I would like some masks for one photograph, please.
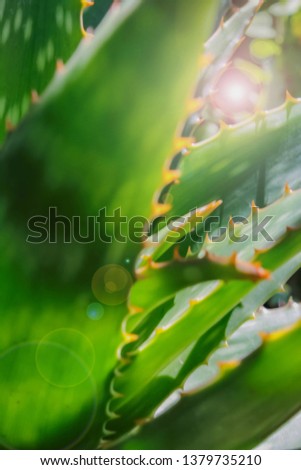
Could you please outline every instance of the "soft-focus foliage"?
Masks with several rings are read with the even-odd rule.
[[[0,166],[1,191],[0,332],[0,447],[5,448],[156,448],[252,448],[256,446],[281,446],[281,426],[301,410],[300,343],[301,192],[301,101],[292,96],[300,96],[301,2],[189,0],[152,0],[94,1],[39,2],[35,0],[0,0]],[[254,236],[254,223],[266,229]],[[290,439],[286,446],[297,446],[300,440]],[[138,217],[139,228],[128,222]],[[149,216],[144,233],[141,227]]]

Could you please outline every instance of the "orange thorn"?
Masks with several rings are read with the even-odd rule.
[[[135,425],[140,427],[145,425],[149,423],[152,420],[149,418],[139,418],[141,419],[137,419],[134,421]]]
[[[150,265],[149,267],[154,270],[162,269],[163,268],[169,266],[170,262],[169,261],[159,262],[157,262],[152,260],[150,261]]]
[[[300,322],[298,322],[288,326],[281,330],[269,333],[267,336],[267,341],[276,341],[287,335],[290,332],[300,327]]]
[[[111,391],[110,391],[112,396],[114,397],[112,398],[123,398],[124,396],[125,395],[121,393],[111,389]],[[115,376],[117,377],[119,377],[123,374],[119,375],[118,376],[118,372],[117,374],[115,370]]]
[[[255,115],[254,119],[257,123],[265,119],[267,114],[267,112],[263,110],[258,107],[255,111]]]
[[[187,112],[189,115],[194,113],[198,111],[203,107],[205,102],[204,101],[202,98],[195,98],[190,100],[189,99],[187,106]]]
[[[142,255],[140,259],[143,264],[144,265],[140,268],[138,266],[137,272],[141,269],[144,269],[145,267],[145,265],[149,267],[152,259],[151,255]],[[148,248],[152,246],[154,246],[154,244],[148,241],[149,239],[143,242],[145,247]]]
[[[209,232],[206,232],[205,236],[204,245],[210,244],[212,243],[212,239],[210,237]]]
[[[258,6],[256,8],[255,12],[257,13],[263,5],[265,0],[260,0]]]
[[[234,361],[222,362],[218,362],[217,364],[221,371],[225,372],[226,371],[231,370],[238,367],[241,363],[241,361],[237,360],[232,360]]]
[[[214,60],[214,56],[210,53],[204,53],[200,58],[199,64],[201,68],[209,66]]]
[[[295,232],[299,230],[297,227],[288,226],[287,225],[286,230],[288,233],[291,232]]]
[[[292,104],[296,104],[299,103],[299,100],[291,95],[289,91],[287,89],[286,91],[286,101],[292,103]]]
[[[128,358],[122,357],[124,356],[119,356],[119,360],[122,365],[126,366],[130,364],[131,364],[132,361]]]
[[[174,170],[164,169],[163,172],[163,179],[165,184],[168,184],[177,180],[180,178],[181,174],[180,170]]]
[[[36,90],[32,90],[31,93],[31,100],[32,104],[34,104],[38,103],[39,99],[39,96]]]
[[[16,126],[8,119],[6,119],[5,122],[5,128],[7,132],[12,132],[14,131]]]
[[[230,257],[222,256],[212,253],[207,250],[205,250],[205,257],[210,261],[224,266],[235,263],[237,256],[236,252],[235,254],[234,252]]]
[[[265,253],[269,250],[267,249],[262,249],[254,248],[254,252],[255,256],[257,256],[261,254]]]
[[[251,210],[253,214],[254,213],[258,212],[259,209],[254,200],[252,200],[251,206]]]
[[[172,207],[171,204],[163,204],[155,202],[153,205],[152,215],[155,217],[163,215],[170,211]]]
[[[149,265],[152,259],[153,258],[149,255],[143,255],[142,254],[141,259]],[[151,242],[149,245],[150,246],[152,246]],[[146,243],[145,241],[144,243]]]
[[[262,341],[264,342],[268,341],[269,337],[269,334],[264,332],[259,332],[258,334]]]
[[[222,16],[220,23],[220,28],[223,29],[224,29],[224,23],[225,25],[224,20],[224,16]]]
[[[224,131],[229,129],[229,125],[227,124],[222,120],[221,121],[220,119],[219,124],[220,131]]]
[[[83,8],[85,8],[90,7],[94,5],[94,1],[85,0],[81,0],[81,1]]]
[[[266,270],[267,269],[262,268],[260,263],[251,263],[238,260],[237,259],[236,266],[237,270],[241,272],[251,276],[255,276],[256,278],[265,279],[271,279],[271,275],[270,271]]]
[[[129,314],[132,315],[140,314],[144,312],[144,309],[140,307],[132,305],[130,305],[129,308]]]
[[[229,258],[229,263],[235,266],[236,266],[236,264],[238,260],[238,254],[237,252],[233,252]]]
[[[218,201],[213,201],[206,205],[198,208],[196,209],[195,214],[198,217],[204,215],[204,213],[209,212],[207,211],[212,212],[220,206],[223,202],[222,200],[216,200]]]
[[[246,36],[245,36],[241,37],[241,38],[237,40],[236,46],[237,50],[242,44],[245,40],[246,38]]]
[[[161,328],[159,327],[155,329],[155,334],[158,335],[162,334],[165,330],[163,329],[165,328]]]
[[[144,279],[147,272],[150,267],[149,265],[146,265],[135,269],[135,276],[137,280]]]
[[[232,228],[234,228],[235,225],[233,219],[232,214],[229,219],[229,226]]]
[[[180,254],[179,251],[179,247],[180,249],[179,245],[176,245],[174,248],[173,255],[173,259],[177,261],[182,261],[183,259]]]
[[[124,333],[124,335],[123,335],[125,340],[127,344],[130,343],[131,343],[138,340],[139,338],[139,336],[135,334],[129,333]]]
[[[286,195],[291,195],[289,194],[293,193],[293,191],[290,187],[288,183],[285,184],[284,193]]]
[[[110,10],[114,10],[115,8],[119,8],[121,4],[121,1],[119,0],[113,0],[113,2],[110,8]]]
[[[231,12],[235,13],[241,10],[241,8],[239,6],[235,5],[231,2]]]
[[[65,66],[62,60],[60,59],[56,61],[56,70],[58,73],[62,72]]]
[[[173,148],[175,153],[177,153],[184,149],[189,148],[195,143],[195,139],[191,137],[186,137],[180,136],[182,137],[176,137],[174,141],[174,145]]]
[[[186,258],[190,258],[190,257],[194,256],[194,255],[190,246],[189,246],[187,250],[186,257]]]

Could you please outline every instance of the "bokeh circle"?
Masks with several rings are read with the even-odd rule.
[[[115,306],[113,305],[118,305],[126,301],[130,289],[133,281],[130,273],[123,267],[119,265],[112,265],[107,265],[100,268],[96,271],[92,279],[92,290],[95,297],[98,301],[106,305]]]
[[[40,342],[37,348],[36,355],[36,366],[38,371],[44,380],[58,387],[74,387],[85,381],[89,376],[93,369],[95,361],[95,355],[94,348],[90,340],[80,332],[76,330],[66,328],[62,328],[53,331],[46,335]]]

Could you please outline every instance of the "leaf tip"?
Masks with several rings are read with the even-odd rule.
[[[287,196],[293,193],[293,191],[289,185],[288,182],[285,184],[284,191],[284,196]]]
[[[39,96],[36,90],[32,90],[31,93],[31,103],[33,104],[37,104],[39,101]]]
[[[62,73],[63,69],[64,71],[65,66],[62,60],[60,59],[59,58],[56,62],[56,69],[57,73]]]

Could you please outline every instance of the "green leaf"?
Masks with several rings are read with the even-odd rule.
[[[178,292],[186,287],[195,285],[203,282],[205,287],[201,289],[202,295],[206,296],[206,285],[209,285],[208,292],[213,292],[219,283],[215,280],[230,281],[236,279],[248,279],[257,280],[269,277],[269,272],[251,263],[245,263],[241,264],[235,260],[226,260],[222,258],[218,261],[206,257],[202,259],[190,260],[175,260],[170,262],[154,264],[152,268],[148,269],[144,274],[142,279],[135,283],[129,295],[129,304],[130,314],[124,322],[127,334],[137,336],[134,343],[131,341],[131,350],[146,340],[149,335],[154,331],[154,328],[167,313],[170,307],[170,303]],[[208,283],[210,280],[216,282]]]
[[[187,300],[187,307],[178,313],[176,308],[173,316],[167,321],[141,346],[127,357],[127,348],[121,350],[121,362],[112,384],[113,398],[108,409],[111,419],[106,426],[106,430],[115,433],[110,438],[117,438],[123,433],[127,432],[137,424],[148,419],[155,407],[177,387],[181,386],[183,378],[182,367],[178,365],[178,377],[180,381],[171,380],[168,376],[168,367],[174,361],[199,339],[195,350],[189,358],[189,366],[186,367],[184,375],[200,364],[212,351],[213,346],[217,347],[222,338],[223,332],[226,337],[227,325],[231,313],[236,306],[240,314],[236,313],[240,320],[240,324],[261,305],[263,294],[268,299],[277,289],[281,282],[285,282],[290,276],[292,271],[296,271],[301,265],[301,260],[298,245],[301,239],[301,232],[295,231],[288,233],[282,241],[268,251],[255,256],[255,260],[264,266],[273,273],[271,280],[267,280],[255,284],[250,281],[230,281],[226,283],[220,281],[213,287],[207,286],[207,291],[200,286],[198,291],[199,297],[195,301]],[[203,347],[201,339],[204,334],[209,337],[204,342],[209,344],[209,348],[199,352]],[[135,338],[129,335],[126,341],[131,344]]]
[[[245,5],[237,11],[225,22],[223,20],[216,32],[210,37],[205,46],[205,53],[211,61],[205,69],[200,78],[200,82],[198,86],[198,90],[202,96],[207,95],[208,91],[208,86],[210,87],[214,86],[219,77],[221,71],[229,61],[234,54],[236,49],[240,44],[244,33],[250,24],[260,4],[260,0],[249,0]]]
[[[190,392],[183,396],[182,400],[169,411],[144,428],[140,434],[124,444],[124,448],[131,449],[179,449],[251,449],[301,408],[301,365],[299,352],[301,336],[300,322],[295,327],[286,333],[281,334],[277,333],[268,336],[263,345],[259,350],[233,370],[225,364],[224,370],[214,384],[201,391]]]
[[[203,225],[206,219],[223,201],[213,201],[213,202],[188,214],[177,220],[173,220],[165,227],[157,233],[153,234],[144,241],[144,249],[140,251],[138,259],[135,267],[137,275],[141,271],[143,272],[147,267],[150,260],[155,261],[159,260],[170,248],[175,248],[177,243],[181,242],[184,239],[192,232],[197,229],[199,225]]]
[[[91,290],[91,280],[96,270],[107,263],[118,262],[118,266],[112,267],[118,287],[118,275],[131,281],[131,276],[124,268],[125,260],[131,252],[130,243],[102,243],[82,244],[75,241],[66,244],[59,228],[57,243],[27,243],[28,220],[37,214],[47,218],[45,229],[52,234],[53,226],[49,220],[49,207],[57,207],[57,215],[81,217],[80,231],[85,234],[86,216],[98,216],[98,210],[105,206],[109,212],[121,207],[123,216],[148,215],[147,204],[156,185],[158,171],[166,154],[172,147],[174,129],[186,109],[187,92],[192,86],[198,71],[198,60],[217,2],[191,0],[189,8],[180,0],[162,0],[130,1],[106,17],[93,40],[86,39],[66,66],[55,78],[39,102],[6,141],[1,153],[1,261],[0,265],[1,297],[0,369],[2,366],[0,411],[1,417],[0,432],[4,447],[33,448],[58,448],[72,446],[94,448],[100,437],[107,394],[109,372],[116,361],[114,352],[120,342],[120,323],[127,310],[123,297],[120,304],[102,297],[105,279],[101,278],[93,291],[99,301],[97,306]],[[20,395],[12,393],[18,383],[25,384]],[[98,328],[92,319],[100,316],[103,309]],[[104,220],[100,218],[101,236],[104,231]],[[65,359],[58,360],[58,354],[62,349]],[[80,370],[91,372],[87,379]],[[41,434],[41,426],[48,431]]]
[[[190,216],[174,222],[173,229],[167,227],[151,237],[147,242],[147,247],[139,255],[136,274],[143,279],[138,280],[132,290],[129,297],[130,313],[125,324],[125,330],[127,334],[138,335],[139,339],[131,343],[130,349],[136,348],[151,334],[155,327],[167,314],[170,319],[169,308],[169,302],[174,298],[176,293],[187,286],[210,280],[230,280],[246,277],[258,279],[268,277],[268,272],[251,262],[256,251],[270,248],[275,242],[285,235],[287,227],[299,226],[301,219],[300,205],[301,191],[291,192],[287,186],[285,195],[273,204],[263,209],[252,208],[250,216],[241,223],[230,222],[226,231],[221,237],[214,241],[207,239],[201,249],[198,260],[191,256],[187,258],[178,258],[160,263],[153,262],[164,252],[166,245],[170,248],[175,245],[179,238],[190,235],[189,230],[195,230],[195,217]],[[213,282],[212,290],[217,286]],[[261,225],[265,231],[260,232]],[[155,243],[154,238],[160,240]],[[208,209],[205,207],[202,214]],[[206,292],[201,288],[200,292]],[[214,203],[211,208],[215,207]]]
[[[87,304],[84,299],[76,304],[60,303],[57,298],[55,308],[38,290],[30,304],[23,301],[28,299],[23,296],[24,287],[20,286],[17,293],[23,297],[16,303],[12,297],[6,312],[1,307],[1,336],[0,377],[1,394],[0,403],[1,420],[0,431],[0,448],[27,449],[90,448],[95,448],[99,439],[101,423],[104,419],[104,403],[107,398],[106,380],[116,362],[115,351],[121,339],[120,324],[124,308],[115,309],[94,305],[87,309]],[[96,316],[90,315],[93,309],[97,312]]]
[[[202,59],[203,67],[199,74],[199,79],[194,94],[196,101],[194,107],[197,107],[188,118],[184,124],[181,135],[188,137],[192,135],[199,128],[198,124],[204,119],[212,118],[212,112],[210,104],[210,96],[222,73],[234,55],[236,50],[240,45],[244,34],[251,22],[255,13],[260,6],[259,0],[249,0],[246,5],[234,12],[226,22],[222,17],[218,28],[205,45],[204,51],[204,55]],[[175,170],[179,162],[186,154],[184,147],[177,153],[169,163],[172,171]],[[220,6],[222,11],[223,5]]]
[[[275,450],[279,449],[284,450],[295,450],[300,449],[301,445],[300,436],[300,432],[299,434],[301,419],[301,414],[299,413],[295,415],[277,430],[264,440],[257,448],[261,450]]]
[[[16,125],[28,109],[31,101],[31,92],[42,93],[54,75],[57,60],[67,61],[79,43],[82,36],[80,25],[80,18],[82,5],[80,0],[53,0],[49,2],[41,2],[37,0],[0,0],[0,78],[0,143],[5,135],[5,124],[7,120],[12,125]]]
[[[247,31],[247,36],[252,38],[259,39],[274,39],[276,36],[276,31],[273,25],[273,18],[267,11],[263,11],[256,14],[250,26]]]
[[[289,1],[291,0],[285,0],[281,2],[277,2],[269,7],[269,12],[276,16],[289,16],[295,14],[300,8],[300,4],[299,0]]]
[[[164,188],[158,198],[164,205],[169,202],[173,205],[168,215],[180,216],[213,200],[222,199],[224,203],[221,215],[221,224],[226,223],[230,216],[248,216],[250,203],[253,199],[261,207],[270,203],[281,196],[285,183],[289,183],[291,187],[296,188],[301,186],[300,174],[296,170],[300,162],[300,123],[301,103],[288,96],[286,103],[282,106],[272,111],[264,113],[259,113],[245,123],[233,126],[222,126],[220,132],[214,137],[204,142],[197,143],[188,149],[188,154],[182,159],[178,169],[177,184],[172,185],[167,192]]]
[[[145,339],[145,334],[150,334],[154,328],[154,324],[150,322],[147,328],[147,323],[151,316],[155,317],[153,313],[159,306],[172,299],[178,291],[190,285],[214,279],[229,280],[246,276],[257,278],[268,278],[268,273],[259,266],[252,265],[252,259],[257,251],[269,249],[275,242],[285,235],[287,227],[297,227],[301,221],[301,191],[292,192],[287,186],[286,191],[281,199],[263,209],[252,207],[250,216],[239,223],[232,220],[223,234],[214,240],[207,237],[204,244],[200,244],[199,260],[195,259],[197,253],[187,258],[178,258],[160,263],[152,262],[162,250],[166,243],[166,234],[178,235],[178,229],[175,233],[166,228],[152,236],[160,240],[154,248],[150,247],[143,250],[139,256],[136,275],[143,277],[134,286],[129,297],[130,311],[135,315],[130,315],[125,323],[127,333],[138,335],[140,340]],[[189,225],[184,217],[184,222],[174,224],[183,229],[181,235],[191,236],[187,230],[195,228],[195,219]],[[169,309],[162,309],[158,312],[157,321],[161,320]],[[171,237],[169,247],[178,240]],[[148,266],[140,267],[144,261]],[[146,252],[148,257],[146,261],[144,260]],[[264,230],[260,231],[261,225]],[[211,284],[213,289],[215,284]]]
[[[164,159],[173,148],[173,137],[178,122],[185,113],[190,90],[198,71],[197,59],[202,51],[202,44],[207,33],[216,2],[193,1],[188,9],[178,1],[166,0],[163,4],[157,0],[146,2],[134,1],[127,3],[108,15],[92,42],[85,41],[60,76],[56,77],[43,99],[6,143],[1,157],[2,194],[17,227],[13,230],[26,238],[27,222],[32,216],[37,214],[48,217],[49,206],[58,207],[61,214],[68,216],[97,216],[99,210],[105,207],[107,215],[114,216],[113,212],[120,208],[123,217],[148,217],[150,203]],[[129,255],[125,242],[112,244],[102,243],[102,260],[112,262]],[[64,256],[77,257],[72,248],[64,246]],[[104,216],[100,215],[100,234],[104,236]],[[124,236],[128,241],[129,224],[127,220]],[[126,52],[119,46],[126,39],[127,44]],[[73,107],[77,111],[70,120],[70,111]],[[57,256],[47,255],[57,265]],[[143,191],[138,179],[143,175]],[[164,114],[160,111],[164,101]],[[89,257],[96,257],[95,251]],[[40,194],[38,202],[35,194]],[[134,244],[133,252],[138,250]]]
[[[207,237],[203,245],[200,245],[200,252],[199,256],[202,257],[204,252],[210,255],[223,257],[227,257],[231,256],[235,253],[239,255],[239,259],[248,261],[253,256],[254,252],[270,248],[275,242],[285,235],[288,227],[293,228],[300,226],[301,220],[301,210],[300,206],[301,198],[301,190],[293,191],[286,185],[283,196],[273,203],[261,209],[253,204],[248,218],[238,219],[232,218],[225,228],[224,232],[213,237]]]
[[[255,57],[259,59],[265,59],[275,55],[278,56],[281,54],[281,48],[275,41],[271,40],[258,40],[260,39],[252,41],[252,42],[250,46],[250,50],[251,52],[254,56]]]

